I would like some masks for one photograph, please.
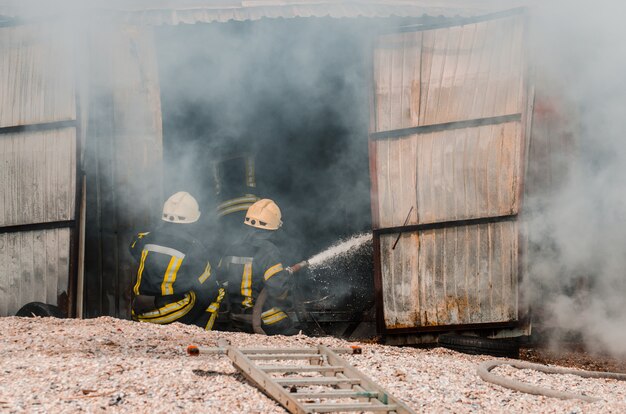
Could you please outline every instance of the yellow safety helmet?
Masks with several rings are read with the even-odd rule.
[[[276,230],[282,226],[281,215],[281,211],[275,202],[269,199],[261,199],[248,208],[245,218],[244,223],[245,224],[256,228],[268,230]]]
[[[178,192],[169,197],[168,199],[164,204],[163,209],[162,220],[174,223],[193,223],[197,221],[201,214],[198,203],[195,198],[186,192]]]

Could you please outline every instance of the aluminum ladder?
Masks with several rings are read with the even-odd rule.
[[[237,370],[262,391],[277,401],[290,412],[295,414],[341,412],[381,412],[402,414],[415,413],[412,409],[389,393],[337,354],[342,353],[361,354],[361,348],[355,347],[333,349],[320,345],[315,348],[237,348],[224,339],[218,339],[216,348],[200,348],[192,346],[188,347],[188,354],[197,355],[201,353],[224,354],[228,356]]]

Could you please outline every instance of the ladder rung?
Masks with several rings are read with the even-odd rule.
[[[246,354],[246,358],[247,357],[252,360],[290,360],[311,359],[316,359],[321,358],[321,354]]]
[[[240,351],[247,355],[247,354],[260,353],[266,354],[273,353],[319,353],[319,350],[316,348],[240,348]],[[362,354],[362,348],[358,346],[349,346],[351,347],[333,348],[330,349],[335,353],[340,354]]]
[[[340,366],[327,366],[304,365],[300,366],[296,365],[265,365],[267,366],[260,365],[259,368],[266,372],[331,372],[341,372],[345,369]]]
[[[362,381],[360,379],[348,378],[324,377],[301,378],[295,378],[275,379],[274,381],[279,384],[284,386],[287,385],[326,385],[349,384],[358,384]]]
[[[379,393],[374,391],[361,391],[339,390],[331,390],[324,392],[303,392],[291,393],[290,395],[296,398],[303,399],[332,398],[378,398]]]
[[[326,412],[349,411],[380,411],[387,412],[396,410],[399,407],[395,404],[391,405],[385,405],[383,404],[377,405],[366,403],[335,403],[331,404],[315,403],[303,403],[304,407],[309,410],[320,413]]]
[[[302,354],[312,353],[319,354],[318,350],[314,348],[242,348],[241,351],[248,356],[251,354]]]

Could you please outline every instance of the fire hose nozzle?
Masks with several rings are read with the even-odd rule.
[[[308,267],[309,265],[308,261],[304,260],[294,265],[290,266],[285,269],[286,271],[292,274],[301,270],[304,268]]]

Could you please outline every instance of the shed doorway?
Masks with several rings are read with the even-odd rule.
[[[342,239],[371,230],[371,222],[368,149],[369,97],[371,70],[369,37],[362,21],[330,19],[260,20],[262,21],[188,25],[157,28],[156,39],[163,120],[163,177],[164,197],[177,191],[190,191],[201,204],[205,242],[218,250],[231,241],[225,232],[216,230],[215,221],[222,220],[220,204],[247,195],[274,199],[282,209],[284,225],[276,243],[283,249],[285,265],[306,259]],[[370,256],[335,269],[297,274],[298,292],[313,303],[318,322],[349,323],[373,306],[373,270]],[[225,196],[237,184],[242,188]]]

